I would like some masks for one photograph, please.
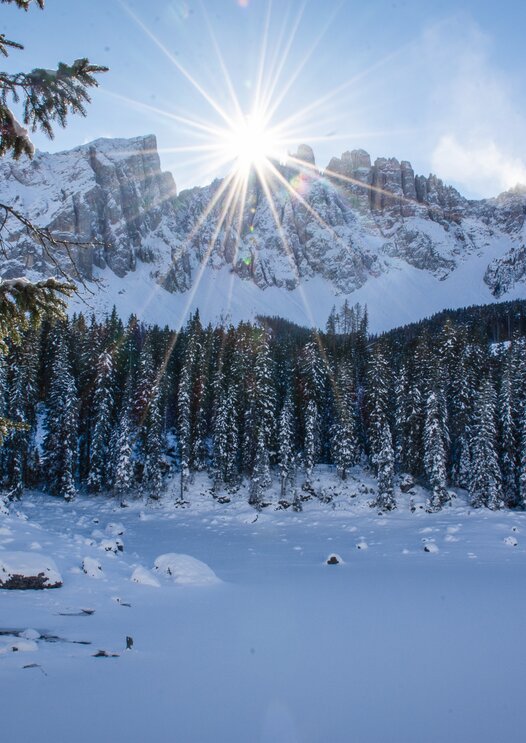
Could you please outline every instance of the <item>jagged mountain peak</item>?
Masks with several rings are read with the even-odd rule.
[[[103,312],[115,301],[123,313],[140,309],[144,294],[155,296],[155,312],[179,315],[198,305],[211,320],[222,314],[238,319],[259,313],[278,314],[304,322],[324,323],[332,305],[348,300],[368,303],[373,326],[387,327],[445,307],[493,300],[506,294],[523,295],[526,272],[525,228],[526,192],[521,186],[490,200],[470,201],[435,175],[416,176],[409,161],[390,157],[372,159],[364,149],[354,149],[332,159],[324,171],[317,171],[313,149],[302,144],[288,163],[277,165],[279,176],[270,180],[266,191],[256,177],[250,179],[243,213],[228,206],[228,192],[218,198],[223,181],[177,193],[172,174],[162,172],[154,135],[125,139],[100,139],[57,154],[38,153],[33,160],[0,162],[0,200],[13,205],[37,223],[74,240],[94,241],[96,246],[76,251],[75,261],[85,279],[101,278],[95,303]],[[7,221],[9,253],[1,268],[3,277],[52,275],[55,269],[16,222]],[[152,298],[143,316],[152,317]]]

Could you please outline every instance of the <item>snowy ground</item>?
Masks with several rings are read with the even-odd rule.
[[[205,478],[194,485],[186,508],[176,508],[169,502],[152,506],[136,503],[124,509],[105,497],[79,498],[71,505],[37,493],[26,496],[15,515],[0,516],[0,552],[27,551],[53,557],[64,580],[64,587],[40,591],[0,591],[0,675],[2,740],[7,742],[144,743],[250,743],[489,742],[520,740],[526,727],[526,713],[523,701],[526,676],[523,641],[526,618],[526,514],[472,510],[460,496],[453,506],[436,515],[419,509],[420,496],[401,495],[399,511],[383,516],[370,507],[361,476],[330,504],[311,499],[300,514],[268,507],[259,516],[239,499],[222,506],[211,498]],[[186,554],[204,563],[178,561],[183,581],[163,572],[170,560],[161,560],[152,572],[156,558],[167,553]],[[325,564],[333,551],[344,560],[338,565]],[[121,538],[124,551],[105,552]],[[324,473],[325,489],[338,482]],[[101,649],[118,657],[92,657]],[[126,637],[133,637],[133,649],[125,651]],[[155,584],[133,583],[131,575]]]

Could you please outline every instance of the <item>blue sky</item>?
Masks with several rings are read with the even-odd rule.
[[[54,142],[36,134],[33,141],[42,150],[66,149],[102,136],[126,137],[155,132],[164,168],[172,171],[179,188],[205,183],[221,172],[214,169],[206,155],[191,150],[200,141],[193,131],[172,116],[194,118],[218,125],[221,118],[180,70],[182,66],[219,105],[231,111],[229,94],[214,45],[214,38],[244,111],[248,111],[254,93],[266,19],[269,23],[267,60],[263,68],[267,80],[283,62],[276,93],[294,79],[276,112],[275,124],[309,106],[311,111],[301,117],[292,137],[313,145],[318,165],[325,167],[332,156],[361,146],[375,156],[393,156],[411,161],[417,173],[435,172],[470,196],[490,196],[526,178],[526,66],[523,62],[523,41],[526,12],[523,2],[427,2],[408,0],[369,2],[350,0],[275,0],[271,8],[266,0],[154,0],[73,2],[69,0],[48,0],[44,13],[34,7],[27,13],[2,5],[0,12],[0,32],[25,44],[25,52],[14,52],[3,66],[10,71],[50,66],[82,56],[110,67],[94,96],[86,119],[72,118],[66,130],[58,130]],[[287,56],[284,52],[297,20],[297,28]]]

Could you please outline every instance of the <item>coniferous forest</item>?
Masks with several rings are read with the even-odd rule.
[[[281,499],[300,510],[302,497],[316,494],[311,482],[315,465],[331,464],[343,480],[357,463],[371,467],[379,483],[374,504],[385,511],[395,507],[394,479],[405,472],[430,490],[428,509],[440,510],[452,496],[449,486],[466,488],[474,507],[523,508],[526,504],[526,302],[515,302],[441,313],[431,319],[378,336],[368,335],[366,309],[345,304],[339,313],[333,310],[323,333],[312,332],[276,318],[261,318],[257,324],[242,323],[236,327],[203,326],[197,313],[178,334],[166,328],[142,326],[133,316],[125,325],[114,312],[103,322],[81,316],[32,329],[0,362],[0,415],[15,423],[0,450],[2,488],[16,498],[27,488],[37,488],[70,500],[77,492],[110,493],[121,499],[138,495],[159,499],[167,476],[176,477],[182,501],[196,471],[208,471],[215,494],[226,493],[232,498],[243,481],[248,482],[249,502],[261,509],[272,478],[280,483]]]

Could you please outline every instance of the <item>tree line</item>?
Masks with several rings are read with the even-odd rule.
[[[0,416],[17,424],[6,437],[0,451],[1,486],[15,498],[30,486],[70,500],[77,491],[109,492],[122,499],[135,494],[159,498],[167,475],[177,473],[181,501],[197,471],[207,471],[217,497],[230,497],[248,480],[249,503],[261,509],[273,477],[279,478],[281,500],[299,509],[303,498],[315,494],[313,475],[316,464],[332,464],[343,481],[357,463],[371,467],[377,478],[376,506],[386,511],[396,507],[395,484],[397,475],[407,473],[429,489],[428,509],[439,510],[451,499],[450,486],[468,489],[472,506],[523,508],[526,503],[526,338],[514,327],[512,339],[493,344],[484,311],[474,324],[472,310],[425,322],[376,337],[368,335],[366,309],[345,307],[341,317],[334,309],[324,333],[309,331],[273,317],[234,326],[203,326],[197,312],[181,332],[142,324],[133,316],[125,325],[114,312],[103,321],[81,315],[26,330],[22,343],[10,347],[8,355],[0,358]]]

